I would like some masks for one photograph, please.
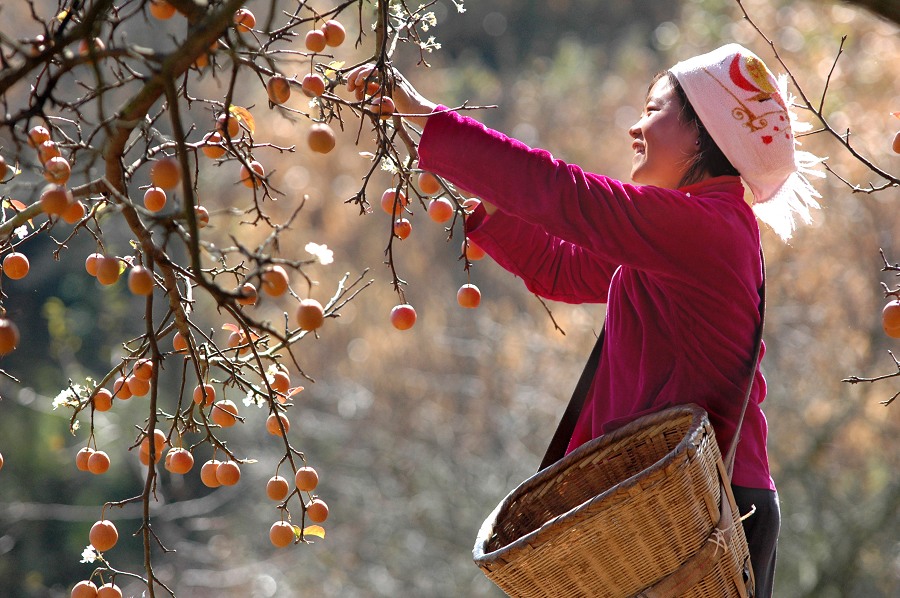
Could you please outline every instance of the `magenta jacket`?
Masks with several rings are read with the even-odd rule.
[[[756,331],[759,324],[758,291],[762,283],[759,230],[739,177],[719,177],[676,190],[627,184],[554,159],[548,152],[532,148],[442,106],[429,119],[419,146],[419,165],[500,208],[489,218],[482,207],[467,220],[467,234],[503,267],[521,278],[532,292],[549,299],[571,303],[607,303],[605,346],[599,367],[568,448],[572,449],[637,417],[675,404],[696,403],[708,412],[723,455],[731,442],[748,380]],[[735,459],[733,484],[774,490],[766,452],[767,423],[759,405],[767,394],[764,377],[757,372]]]

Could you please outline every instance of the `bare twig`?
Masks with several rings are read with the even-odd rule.
[[[749,14],[743,4],[742,0],[735,0],[740,8],[744,18],[765,41],[769,46],[777,60],[793,83],[802,101],[803,107],[813,114],[823,125],[819,132],[827,132],[842,145],[851,156],[871,171],[884,179],[886,183],[877,187],[870,183],[868,187],[851,184],[841,177],[840,180],[848,185],[854,192],[870,193],[889,188],[900,186],[900,176],[892,174],[878,167],[870,160],[855,149],[850,142],[849,133],[843,134],[834,129],[823,112],[826,94],[831,77],[838,60],[842,53],[845,38],[842,38],[841,43],[828,76],[818,107],[814,105],[779,52],[774,42],[766,35]]]

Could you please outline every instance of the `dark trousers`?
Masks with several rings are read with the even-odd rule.
[[[772,594],[776,557],[776,546],[781,523],[781,518],[777,492],[765,489],[740,487],[732,485],[732,489],[739,511],[743,516],[755,508],[755,512],[742,522],[748,543],[750,556],[756,584],[755,598],[771,598]]]

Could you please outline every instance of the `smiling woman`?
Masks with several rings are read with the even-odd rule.
[[[674,85],[669,77],[659,77],[650,89],[642,116],[628,131],[634,140],[632,147],[635,153],[632,164],[631,179],[637,183],[667,188],[679,188],[699,151],[700,144],[698,124],[684,119],[685,106],[676,93]],[[706,178],[707,174],[703,173],[700,178]]]
[[[606,303],[605,343],[588,395],[574,425],[563,433],[569,440],[567,450],[548,454],[550,461],[641,416],[678,404],[695,403],[707,411],[723,455],[736,435],[746,383],[754,378],[734,461],[732,487],[742,513],[756,505],[756,514],[744,523],[760,598],[770,596],[780,515],[766,450],[767,423],[760,407],[767,387],[754,359],[754,341],[761,326],[760,293],[764,283],[759,230],[738,172],[749,186],[762,217],[787,239],[793,229],[795,213],[807,221],[817,195],[804,176],[815,157],[794,151],[792,124],[783,87],[752,52],[734,44],[677,64],[652,82],[640,119],[628,130],[633,140],[632,184],[584,171],[424,98],[398,73],[394,73],[393,97],[398,110],[409,121],[423,128],[418,165],[484,200],[466,222],[466,235],[541,297],[572,303]],[[350,92],[365,86],[372,67],[363,65],[348,76]]]
[[[675,111],[677,123],[669,123],[668,126],[676,129],[673,133],[674,137],[657,134],[661,127],[654,127],[655,133],[665,145],[665,139],[680,139],[684,141],[691,138],[691,131],[696,133],[693,147],[681,148],[688,157],[685,170],[675,186],[681,187],[698,182],[704,178],[728,175],[736,177],[740,174],[724,154],[701,121],[687,97],[683,88],[676,77],[670,72],[663,72],[656,76],[648,94],[644,117],[628,130],[635,140],[632,146],[636,153],[631,176],[633,181],[665,187],[670,185],[649,182],[641,178],[641,174],[634,171],[646,161],[638,159],[638,154],[646,154],[646,132],[642,126],[648,113],[652,111],[661,112]],[[679,155],[671,158],[671,164],[677,164],[680,170]],[[689,130],[677,130],[679,125]],[[666,118],[671,120],[671,115],[667,113]]]

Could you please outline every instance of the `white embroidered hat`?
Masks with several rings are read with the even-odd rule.
[[[796,149],[795,133],[810,130],[808,124],[798,122],[790,106],[792,99],[786,92],[787,77],[783,75],[777,79],[754,53],[738,44],[728,44],[708,53],[678,63],[669,70],[676,77],[701,121],[713,139],[751,189],[755,214],[786,241],[795,229],[795,214],[808,224],[811,220],[810,209],[820,207],[816,199],[821,197],[804,175],[824,177],[824,173],[813,168],[823,160],[810,153]]]

